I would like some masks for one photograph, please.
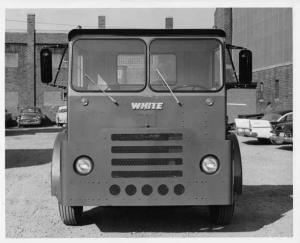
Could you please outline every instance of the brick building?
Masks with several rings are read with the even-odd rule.
[[[227,37],[227,42],[234,45],[246,47],[252,51],[253,57],[253,82],[257,82],[257,90],[244,90],[240,91],[234,90],[229,91],[228,102],[237,102],[246,104],[246,106],[227,107],[232,117],[244,113],[259,113],[264,111],[268,103],[270,102],[273,110],[293,109],[292,101],[293,97],[292,93],[293,87],[292,74],[293,70],[292,57],[292,8],[217,8],[215,12],[215,26],[226,31]],[[232,52],[236,69],[238,71],[238,58],[237,53]],[[232,73],[227,69],[227,78],[232,80]]]
[[[58,107],[66,104],[66,93],[64,90],[48,86],[41,83],[40,76],[40,59],[39,54],[42,47],[53,45],[67,43],[67,34],[57,33],[36,33],[35,28],[35,15],[27,15],[27,32],[23,33],[6,32],[5,37],[5,108],[15,116],[17,115],[20,108],[36,106],[41,108],[43,113],[47,115],[53,121]],[[63,52],[63,48],[53,48],[53,77],[54,77],[60,61]],[[67,68],[65,62],[58,78],[58,83],[66,85],[67,81]]]

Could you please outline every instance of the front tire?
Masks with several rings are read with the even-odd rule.
[[[230,205],[213,205],[209,207],[209,212],[211,221],[215,224],[220,225],[226,225],[231,223],[233,215],[234,209],[234,203]]]
[[[62,220],[64,224],[69,225],[76,226],[74,225],[79,225],[80,222],[82,217],[83,207],[81,206],[67,206],[60,204],[59,205],[59,211],[61,219]]]

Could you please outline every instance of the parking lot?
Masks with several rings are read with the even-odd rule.
[[[293,149],[291,145],[282,145],[260,144],[255,139],[239,137],[243,162],[244,187],[243,195],[238,198],[233,221],[231,225],[221,227],[213,225],[209,222],[206,208],[186,207],[157,207],[153,208],[147,207],[136,208],[131,207],[111,208],[85,208],[83,225],[74,227],[66,226],[60,221],[56,198],[50,196],[50,164],[54,140],[58,129],[44,129],[38,130],[26,129],[7,132],[6,137],[5,181],[6,197],[6,237],[206,237],[215,236],[219,237],[264,236],[292,236],[293,208],[293,164],[292,159]]]

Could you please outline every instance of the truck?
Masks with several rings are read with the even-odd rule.
[[[210,218],[215,224],[229,224],[232,220],[235,202],[242,191],[242,164],[237,136],[228,130],[226,115],[226,97],[228,88],[253,88],[252,77],[252,56],[250,50],[225,43],[225,31],[218,29],[74,29],[68,33],[68,44],[64,50],[64,55],[68,49],[68,86],[57,85],[52,76],[52,46],[44,47],[40,52],[41,72],[41,82],[67,90],[67,125],[63,132],[58,134],[54,145],[51,169],[51,192],[57,199],[61,219],[67,225],[79,225],[82,219],[84,206],[116,207],[121,206],[208,206]],[[225,55],[227,51],[232,62],[231,50],[239,50],[239,77],[236,82],[226,82],[225,71]]]

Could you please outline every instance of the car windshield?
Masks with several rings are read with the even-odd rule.
[[[62,108],[58,110],[60,111],[58,112],[67,112],[67,108]]]
[[[273,121],[277,121],[281,116],[280,114],[276,113],[268,113],[266,114],[260,119],[264,120]]]
[[[39,108],[25,108],[27,109],[23,109],[22,108],[21,113],[40,113],[41,112]]]
[[[171,89],[175,92],[179,92],[186,91],[190,92],[195,91],[211,91],[220,89],[222,86],[222,76],[221,45],[219,41],[214,39],[158,39],[153,41],[150,46],[150,84],[152,88],[157,91],[168,91],[168,87],[165,84],[162,79],[164,79]]]
[[[101,92],[102,89],[106,92],[117,91],[138,91],[144,89],[146,82],[146,46],[143,41],[135,39],[103,39],[99,40],[87,39],[76,40],[73,46],[72,77],[72,85],[75,90],[80,91],[96,91]]]

